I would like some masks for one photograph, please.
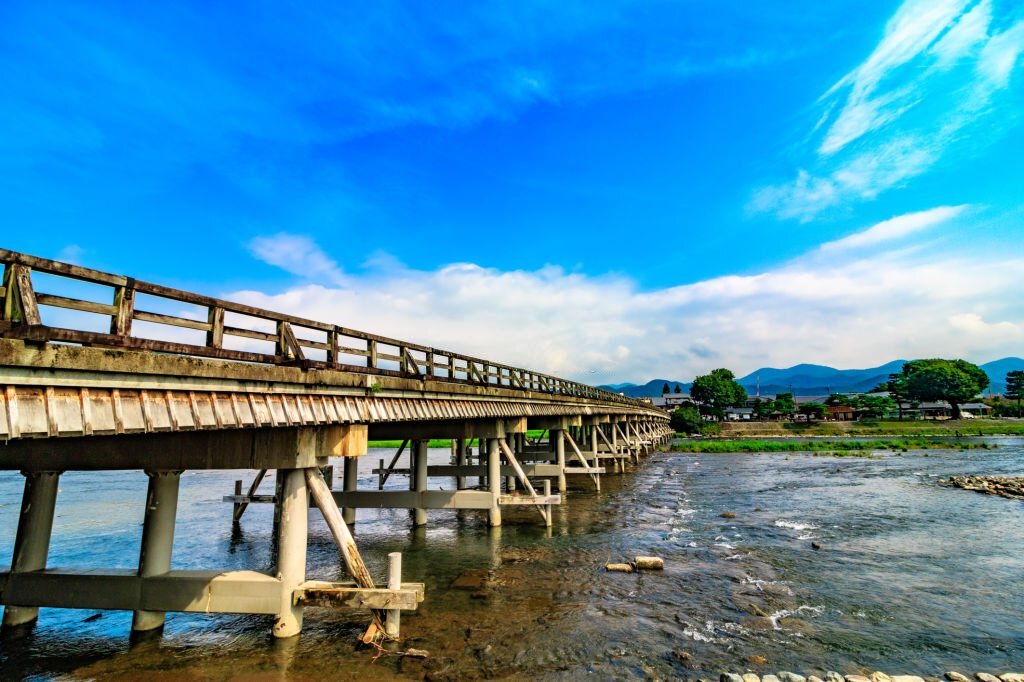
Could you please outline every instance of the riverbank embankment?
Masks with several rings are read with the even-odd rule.
[[[829,439],[806,440],[802,439],[688,439],[676,440],[670,448],[677,452],[708,453],[753,453],[808,452],[828,454],[834,456],[855,456],[870,457],[873,453],[881,451],[906,452],[913,450],[945,449],[962,450],[990,449],[997,446],[984,442],[936,437],[926,438],[914,438],[845,440]]]
[[[1024,436],[1024,420],[1012,419],[964,419],[958,420],[930,421],[866,420],[852,422],[721,422],[719,438],[783,437],[968,437],[991,436]]]

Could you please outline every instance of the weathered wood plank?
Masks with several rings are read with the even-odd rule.
[[[209,332],[212,330],[211,324],[207,322],[163,314],[144,311],[136,309],[133,313],[133,319],[140,321],[199,330]]]
[[[117,314],[117,308],[112,305],[61,296],[42,293],[36,293],[36,303],[40,305],[63,308],[111,316]]]

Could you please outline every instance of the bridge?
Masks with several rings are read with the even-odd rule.
[[[401,610],[413,610],[424,597],[422,584],[401,582],[401,554],[390,554],[386,586],[376,584],[362,560],[352,532],[356,507],[385,507],[414,509],[413,524],[427,524],[427,509],[477,509],[500,527],[503,509],[536,508],[538,521],[552,525],[551,506],[564,503],[570,479],[599,487],[601,474],[624,470],[670,438],[667,413],[642,402],[568,380],[475,357],[166,287],[122,276],[0,249],[0,470],[20,471],[26,479],[11,566],[0,569],[0,601],[5,629],[23,628],[37,621],[39,607],[133,610],[133,632],[160,630],[167,611],[274,615],[273,635],[287,638],[301,631],[304,605],[366,608],[373,618],[365,639],[398,638]],[[68,470],[144,470],[148,487],[137,570],[49,566],[47,562],[60,475]],[[237,524],[250,503],[274,503],[276,566],[273,571],[183,571],[170,568],[181,472],[192,469],[250,470],[253,481],[225,496]],[[305,574],[309,507],[324,514],[352,582],[309,580]],[[371,440],[395,439],[403,443],[389,463],[379,461],[377,490],[358,490],[357,464]],[[431,438],[452,439],[452,464],[427,466],[427,447]],[[383,489],[392,475],[409,477],[408,490]],[[451,490],[428,490],[429,478],[451,478]],[[342,486],[334,489],[332,457],[341,458]],[[259,494],[260,484],[273,479],[274,494]],[[404,451],[409,464],[397,467]]]

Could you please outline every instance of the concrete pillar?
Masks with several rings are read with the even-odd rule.
[[[487,439],[487,448],[488,485],[492,496],[492,504],[488,517],[489,525],[493,527],[501,526],[501,510],[499,504],[499,498],[501,494],[501,468],[500,451],[497,439]]]
[[[564,470],[566,464],[565,443],[564,434],[561,429],[552,429],[550,432],[550,437],[554,444],[556,456],[556,462],[561,468],[558,479],[558,489],[561,494],[567,492],[567,479]]]
[[[402,565],[402,555],[398,552],[393,552],[388,554],[389,563],[388,567],[387,586],[388,590],[397,590],[401,589]],[[397,609],[387,609],[385,619],[385,631],[388,636],[397,640],[400,635],[400,622],[401,610]]]
[[[300,469],[278,470],[277,475],[282,482],[281,517],[279,527],[277,576],[281,583],[280,609],[273,626],[273,636],[280,638],[291,637],[301,632],[303,616],[302,606],[293,604],[293,592],[305,579],[309,504],[304,471]]]
[[[423,492],[427,490],[428,457],[428,450],[429,440],[423,440],[413,441],[414,459],[414,476],[415,490],[418,492]],[[427,525],[427,511],[423,508],[417,508],[415,512],[414,525],[419,526]]]
[[[457,466],[462,467],[467,465],[467,439],[456,439],[456,462]],[[459,490],[465,489],[466,485],[466,476],[456,476],[456,489]]]
[[[592,425],[590,428],[590,432],[591,450],[593,458],[593,466],[596,467],[600,466],[600,461],[598,457],[598,436],[597,429],[600,428],[596,425]]]
[[[517,445],[516,434],[510,434],[504,439],[510,450],[513,454],[517,454],[516,447]],[[510,494],[515,492],[516,488],[516,478],[513,474],[506,477],[506,491]]]
[[[147,471],[148,487],[138,571],[138,576],[147,577],[165,574],[170,570],[181,471]],[[165,620],[164,612],[136,610],[133,615],[132,632],[150,631],[163,627]]]
[[[487,462],[488,452],[486,439],[482,438],[477,438],[478,450],[477,463],[481,466],[486,466]],[[478,476],[478,485],[482,487],[489,484],[487,480],[487,476]]]
[[[358,478],[358,469],[359,457],[343,457],[343,490],[346,492],[353,492],[357,490]],[[356,509],[352,507],[345,507],[342,511],[343,519],[346,524],[351,525],[355,523],[356,513]]]
[[[11,566],[11,572],[28,572],[46,568],[60,472],[26,472],[24,489]],[[5,606],[3,615],[2,626],[6,628],[33,623],[38,617],[38,607]]]

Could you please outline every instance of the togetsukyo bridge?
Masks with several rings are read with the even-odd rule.
[[[304,605],[358,607],[372,611],[371,636],[398,638],[399,612],[412,609],[424,598],[422,584],[402,583],[400,554],[391,554],[386,585],[375,585],[357,550],[350,527],[357,507],[413,509],[415,525],[426,524],[428,509],[477,509],[495,526],[501,525],[503,508],[536,507],[537,522],[552,523],[551,505],[562,504],[569,477],[597,486],[606,470],[622,471],[669,438],[668,414],[646,403],[529,370],[0,249],[3,272],[0,301],[0,470],[20,471],[26,478],[11,567],[0,569],[0,603],[4,604],[3,627],[12,628],[36,622],[39,607],[134,610],[133,631],[160,629],[167,611],[274,615],[274,635],[287,638],[300,632]],[[145,470],[149,481],[137,570],[47,566],[59,477],[67,470]],[[276,568],[272,571],[183,571],[170,568],[180,476],[187,469],[252,470],[252,482],[226,497],[237,524],[249,503],[275,504]],[[318,507],[330,527],[353,582],[306,580],[308,509]],[[399,439],[403,445],[389,463],[380,461],[378,490],[357,490],[357,458],[366,453],[368,440]],[[452,464],[427,466],[427,445],[430,438],[452,438]],[[392,475],[409,476],[409,490],[384,490],[383,482]],[[331,457],[343,458],[341,489],[332,489]],[[430,490],[427,483],[438,476],[454,482],[453,490]],[[409,452],[408,466],[395,468],[402,451]],[[258,493],[264,479],[274,494]]]

